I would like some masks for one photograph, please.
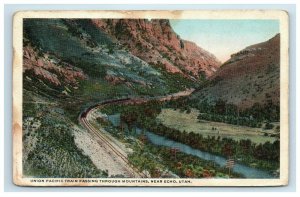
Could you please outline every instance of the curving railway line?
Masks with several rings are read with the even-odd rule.
[[[132,177],[137,178],[147,178],[147,175],[144,173],[139,171],[138,169],[131,165],[126,155],[119,150],[115,146],[107,136],[105,136],[101,130],[97,130],[88,120],[89,114],[93,111],[102,107],[106,105],[124,103],[122,104],[129,103],[134,103],[139,104],[147,102],[151,100],[159,100],[164,101],[174,99],[191,94],[194,90],[195,89],[189,89],[191,90],[187,90],[163,97],[145,98],[127,98],[110,100],[101,102],[101,103],[94,105],[88,108],[80,114],[79,118],[79,122],[94,136],[98,138],[98,139],[101,144],[106,145],[110,151],[123,162],[128,170],[129,170]]]
[[[113,145],[110,141],[104,134],[100,132],[88,122],[87,117],[83,117],[79,120],[81,120],[81,124],[85,126],[88,130],[92,134],[100,140],[102,144],[104,144],[119,158],[124,162],[127,167],[131,172],[132,177],[139,178],[144,178],[148,177],[144,173],[140,172],[139,171],[138,169],[131,165],[126,156]],[[90,111],[91,113],[91,110]]]

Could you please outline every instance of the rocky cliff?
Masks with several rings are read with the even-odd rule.
[[[107,19],[103,20],[95,19],[91,21],[100,29],[105,32],[131,52],[134,55],[153,65],[159,66],[164,68],[171,73],[179,73],[190,78],[209,77],[217,70],[220,64],[216,57],[198,46],[195,43],[181,39],[180,36],[175,33],[168,20],[157,20],[135,19]]]

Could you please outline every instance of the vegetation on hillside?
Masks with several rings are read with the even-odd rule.
[[[36,97],[25,91],[25,101],[23,105],[23,129],[23,172],[25,176],[43,177],[76,178],[94,178],[107,177],[107,175],[104,171],[97,169],[88,156],[83,154],[81,150],[79,150],[74,141],[73,131],[75,124],[66,117],[64,110],[59,107],[55,101],[50,102],[44,98],[40,97],[38,102],[30,101],[29,103],[29,97],[36,99]]]

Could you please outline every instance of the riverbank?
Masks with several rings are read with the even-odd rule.
[[[275,156],[279,145],[276,140],[274,143],[256,144],[251,142],[251,140],[242,140],[238,141],[230,138],[203,137],[201,134],[192,132],[188,133],[179,131],[165,126],[156,121],[157,116],[163,107],[161,103],[153,101],[153,102],[136,106],[138,105],[118,105],[108,106],[102,109],[103,112],[110,114],[114,112],[117,113],[121,113],[121,122],[128,124],[129,128],[132,129],[132,126],[137,126],[142,129],[150,131],[156,134],[177,142],[191,146],[192,148],[226,158],[229,156],[234,158],[235,161],[248,168],[260,171],[266,171],[266,177],[278,177],[277,169],[279,168],[279,164],[276,160]],[[268,160],[265,156],[265,160],[256,158],[257,156],[261,157],[261,154],[265,154],[269,157],[275,158],[275,160]]]
[[[141,171],[149,173],[150,176],[154,178],[216,178],[243,178],[242,175],[234,172],[229,173],[228,169],[217,164],[211,161],[208,161],[200,158],[196,155],[188,154],[183,151],[179,151],[174,154],[171,147],[166,146],[166,142],[160,140],[158,136],[143,131],[137,128],[134,133],[127,128],[123,130],[119,126],[120,121],[118,120],[119,116],[115,115],[107,117],[106,124],[103,124],[103,120],[97,123],[99,129],[104,127],[105,130],[132,149],[132,153],[128,157],[129,161]]]

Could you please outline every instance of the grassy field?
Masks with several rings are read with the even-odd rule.
[[[207,135],[213,136],[227,137],[232,138],[236,140],[245,139],[249,139],[255,143],[264,143],[268,141],[273,142],[277,139],[274,137],[265,136],[265,133],[274,133],[274,130],[265,130],[261,128],[254,128],[243,126],[233,125],[225,123],[208,121],[204,120],[198,120],[197,117],[199,115],[199,111],[195,109],[191,109],[191,113],[181,112],[179,110],[169,109],[163,109],[157,118],[157,120],[164,124],[166,126],[182,131],[198,133],[202,134],[204,136],[209,136]]]

